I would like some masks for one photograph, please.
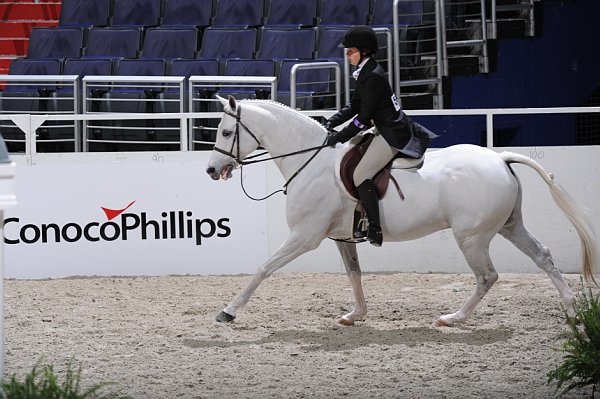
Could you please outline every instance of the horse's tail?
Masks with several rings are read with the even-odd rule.
[[[582,247],[583,267],[583,275],[585,280],[598,285],[594,276],[600,273],[600,253],[593,228],[588,216],[581,207],[577,205],[575,201],[559,184],[555,182],[553,174],[546,172],[539,163],[530,158],[520,154],[508,152],[503,152],[498,155],[508,164],[517,163],[527,165],[536,171],[544,180],[548,184],[551,195],[556,203],[566,215],[575,228],[578,233]]]

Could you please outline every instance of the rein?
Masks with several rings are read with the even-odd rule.
[[[261,201],[269,198],[277,193],[281,192],[287,196],[287,189],[292,180],[297,177],[300,172],[314,159],[323,148],[328,147],[325,143],[322,145],[271,157],[258,159],[254,159],[267,154],[267,152],[260,153],[246,158],[248,160],[243,160],[239,158],[240,150],[240,125],[247,131],[260,147],[260,142],[256,136],[241,120],[241,106],[238,104],[236,113],[234,114],[225,110],[224,113],[236,119],[236,127],[233,141],[229,152],[219,148],[215,145],[212,150],[230,157],[235,160],[236,164],[240,166],[240,182],[242,190],[247,197],[255,201]],[[249,195],[246,190],[243,183],[243,166],[267,161],[306,153],[311,151],[315,151],[307,161],[287,180],[282,189],[277,190],[262,198],[255,198]],[[233,150],[236,146],[237,155],[234,155]]]

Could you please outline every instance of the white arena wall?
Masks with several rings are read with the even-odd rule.
[[[255,202],[245,196],[240,186],[239,170],[235,170],[233,180],[214,182],[204,172],[210,152],[149,152],[145,153],[80,153],[12,155],[17,166],[14,182],[18,206],[5,212],[5,274],[7,278],[57,278],[69,276],[118,275],[221,274],[252,273],[282,243],[288,231],[285,219],[285,195],[278,194],[265,201]],[[427,272],[460,273],[469,270],[449,230],[414,241],[399,243],[385,243],[381,249],[360,243],[359,254],[364,271]],[[533,170],[521,165],[514,165],[524,187],[524,221],[536,237],[551,249],[558,267],[565,272],[578,272],[581,260],[579,241],[574,229],[553,201],[543,180]],[[498,151],[512,151],[534,157],[583,206],[590,210],[596,231],[600,231],[600,211],[597,204],[600,199],[600,146],[576,146],[572,147],[536,147],[502,148]],[[327,239],[318,249],[302,256],[285,267],[282,271],[342,272],[343,266],[333,242]],[[272,162],[244,167],[244,185],[252,196],[259,197],[281,188],[283,179]],[[501,237],[492,242],[492,258],[499,272],[537,272],[536,265]],[[102,207],[123,213],[116,215],[103,211]]]

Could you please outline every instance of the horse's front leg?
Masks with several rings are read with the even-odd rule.
[[[336,241],[336,244],[344,262],[355,302],[352,312],[342,316],[338,323],[345,325],[353,325],[356,320],[361,319],[367,314],[367,308],[362,286],[361,277],[361,271],[356,248],[356,244]]]
[[[219,322],[230,322],[234,320],[236,316],[237,309],[245,305],[260,284],[273,273],[294,259],[306,252],[316,248],[322,240],[306,240],[306,235],[295,234],[291,234],[287,239],[265,263],[261,265],[246,288],[238,294],[234,301],[227,306],[215,319]]]

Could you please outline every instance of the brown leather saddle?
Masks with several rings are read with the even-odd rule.
[[[366,134],[363,139],[346,153],[343,157],[340,164],[340,178],[346,189],[355,199],[359,199],[358,192],[353,181],[353,173],[358,163],[362,158],[373,139],[373,134]],[[397,182],[391,173],[393,160],[380,171],[375,175],[373,182],[376,187],[379,199],[383,198],[389,185],[390,179],[394,184],[399,192],[401,200],[404,200],[404,197]]]

